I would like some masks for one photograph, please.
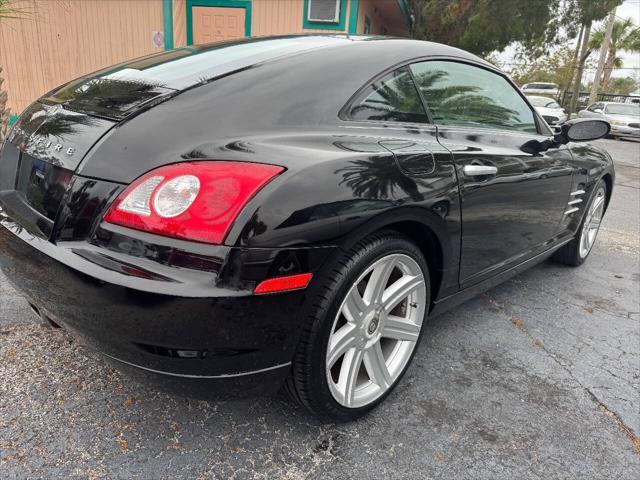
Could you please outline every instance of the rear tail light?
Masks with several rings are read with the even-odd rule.
[[[221,244],[237,216],[250,199],[268,182],[283,171],[282,167],[272,165],[224,161],[199,161],[173,164],[156,169],[144,175],[135,181],[121,193],[103,217],[106,222],[165,236],[215,244]]]

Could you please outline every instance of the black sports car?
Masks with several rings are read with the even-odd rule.
[[[117,65],[71,82],[41,97],[21,115],[4,145],[0,160],[0,266],[40,317],[82,337],[122,367],[157,378],[189,395],[249,395],[285,385],[294,396],[320,418],[337,421],[358,417],[382,401],[402,377],[417,347],[425,320],[551,256],[569,265],[580,265],[589,254],[613,189],[614,171],[610,155],[595,147],[573,142],[606,136],[610,125],[600,120],[569,121],[554,133],[505,75],[488,63],[461,50],[427,42],[374,37],[294,36],[244,40],[178,49]]]

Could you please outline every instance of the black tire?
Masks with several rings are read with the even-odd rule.
[[[608,191],[606,182],[604,180],[600,180],[593,190],[593,195],[585,209],[585,213],[578,229],[572,241],[562,247],[552,256],[552,260],[557,263],[575,267],[582,265],[588,257],[591,251],[591,248],[586,255],[581,255],[580,248],[581,237],[583,233],[583,228],[588,216],[587,213],[590,209],[597,196],[596,193],[603,187],[605,198],[608,198]]]
[[[383,395],[366,406],[355,408],[346,408],[335,400],[329,388],[325,369],[326,353],[332,327],[343,300],[354,283],[367,268],[380,258],[393,253],[401,253],[409,256],[418,263],[422,270],[427,294],[426,305],[429,306],[430,294],[429,271],[426,261],[419,248],[405,236],[393,231],[381,231],[362,240],[346,252],[338,259],[313,283],[310,302],[310,308],[297,350],[292,363],[292,373],[286,384],[286,389],[290,395],[323,422],[344,422],[354,420],[369,412],[385,399],[403,377],[417,350],[424,328],[422,328],[411,357],[398,377]]]

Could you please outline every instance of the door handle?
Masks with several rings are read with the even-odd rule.
[[[498,171],[497,167],[492,166],[476,165],[465,165],[463,168],[463,172],[465,176],[469,177],[482,176],[495,176]]]

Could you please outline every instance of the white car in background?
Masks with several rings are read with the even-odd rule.
[[[547,82],[534,82],[525,84],[521,88],[522,92],[528,95],[544,95],[548,96],[557,97],[560,93],[560,89],[558,84]]]
[[[640,104],[625,103],[617,102],[596,102],[578,113],[578,118],[596,118],[605,120],[610,123],[611,127],[610,135],[613,137],[625,137],[640,138]]]
[[[550,98],[542,96],[531,96],[527,95],[526,97],[535,109],[545,120],[550,125],[555,125],[560,124],[566,121],[568,117],[566,111],[554,100]]]

